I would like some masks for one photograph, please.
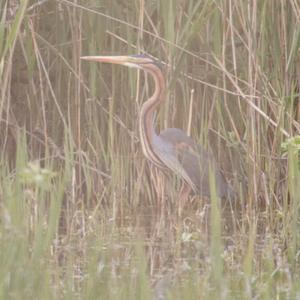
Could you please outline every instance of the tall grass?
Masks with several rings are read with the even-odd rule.
[[[300,8],[297,1],[142,1],[56,1],[5,1],[0,3],[0,214],[0,298],[143,299],[290,299],[299,297],[299,152],[299,24]],[[151,92],[154,84],[144,74],[117,66],[81,62],[79,56],[93,54],[132,54],[146,51],[163,62],[167,81],[166,102],[157,115],[158,131],[170,126],[190,130],[194,139],[213,152],[237,195],[235,202],[221,204],[215,196],[209,201],[195,197],[190,199],[181,214],[177,200],[177,182],[162,179],[159,172],[146,162],[141,152],[138,135],[138,111]]]

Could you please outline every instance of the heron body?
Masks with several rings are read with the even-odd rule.
[[[181,130],[176,128],[169,128],[163,131],[158,135],[156,132],[154,125],[155,112],[164,99],[165,81],[164,77],[158,62],[147,55],[135,55],[131,56],[86,56],[81,59],[93,61],[119,64],[143,70],[150,74],[154,78],[155,89],[153,94],[142,106],[139,118],[139,125],[140,139],[143,152],[146,158],[155,165],[160,168],[170,170],[183,179],[185,184],[197,194],[206,197],[210,197],[210,171],[214,175],[217,195],[221,198],[228,196],[229,192],[229,188],[217,165],[213,156],[205,150]]]
[[[206,151],[190,137],[185,134],[182,130],[175,128],[168,128],[160,133],[160,137],[164,139],[166,143],[170,143],[172,146],[172,155],[176,157],[176,159],[186,173],[186,177],[182,178],[190,185],[194,192],[202,196],[210,197],[210,191],[209,176],[210,168],[213,173],[216,184],[216,190],[217,194],[220,198],[227,197],[231,192],[212,155]]]

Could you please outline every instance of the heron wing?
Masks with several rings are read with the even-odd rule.
[[[174,150],[174,146],[167,140],[163,138],[165,137],[159,136],[155,136],[157,137],[153,140],[154,144],[154,150],[156,154],[164,164],[167,167],[171,170],[176,174],[183,178],[192,188],[192,189],[196,191],[197,187],[191,179],[189,175],[186,171],[184,167],[178,158],[175,151]]]
[[[211,155],[206,151],[191,138],[185,134],[181,129],[174,128],[163,130],[159,136],[163,141],[164,144],[168,144],[170,149],[168,151],[168,157],[161,157],[167,155],[160,155],[161,160],[171,169],[181,176],[192,186],[193,190],[197,192],[201,195],[210,197],[209,169],[211,169],[215,178],[217,191],[219,197],[224,197],[227,193],[227,184],[218,167],[212,155]],[[177,170],[173,169],[176,164]]]

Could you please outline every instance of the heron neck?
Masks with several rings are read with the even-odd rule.
[[[154,149],[155,139],[157,136],[154,125],[154,114],[163,99],[163,95],[165,88],[165,83],[164,78],[159,68],[156,67],[151,70],[146,70],[150,73],[154,80],[155,86],[155,90],[152,96],[143,104],[140,115],[140,139],[141,137],[143,151],[146,157],[157,164],[161,165],[161,161],[156,155]]]
[[[160,104],[163,99],[163,94],[165,87],[164,79],[160,71],[156,73],[154,73],[150,72],[150,73],[154,79],[155,85],[155,90],[153,94],[142,106],[140,118],[146,122],[143,122],[143,126],[146,133],[151,137],[151,135],[156,134],[154,126],[154,114],[156,110]]]

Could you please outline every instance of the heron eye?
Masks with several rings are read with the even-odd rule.
[[[143,54],[134,54],[136,55],[131,55],[131,57],[136,58],[151,58],[147,55]]]

